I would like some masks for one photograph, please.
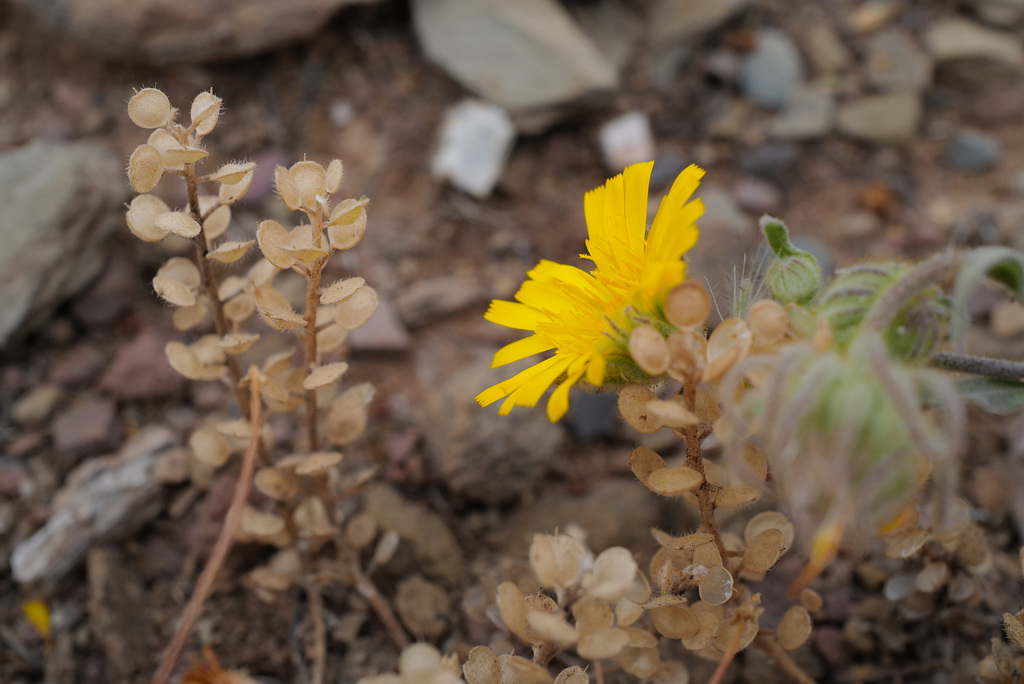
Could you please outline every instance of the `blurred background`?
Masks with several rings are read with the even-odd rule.
[[[582,195],[630,163],[654,159],[651,208],[690,162],[705,168],[700,242],[688,257],[691,276],[710,282],[727,317],[735,279],[757,271],[760,214],[776,214],[828,269],[871,258],[916,257],[955,245],[1024,245],[1024,4],[1021,0],[335,0],[4,0],[0,5],[0,633],[0,680],[15,682],[129,681],[152,668],[217,532],[235,481],[231,472],[198,474],[183,455],[168,460],[141,507],[75,551],[36,560],[44,569],[28,583],[13,582],[10,555],[53,516],[76,468],[118,449],[154,422],[180,444],[207,413],[231,411],[227,389],[211,383],[186,383],[167,366],[162,349],[168,340],[183,339],[149,283],[164,258],[189,251],[186,243],[140,244],[124,226],[126,156],[147,137],[124,113],[133,88],[160,87],[184,111],[197,92],[212,88],[227,108],[206,143],[212,161],[253,160],[259,167],[249,195],[235,207],[228,239],[249,239],[263,218],[296,223],[273,193],[273,168],[303,159],[345,161],[344,195],[371,197],[367,235],[356,249],[335,258],[334,273],[362,275],[382,296],[375,318],[349,338],[353,382],[368,380],[378,387],[368,434],[345,456],[379,467],[376,510],[386,511],[398,499],[451,530],[450,547],[422,551],[454,558],[455,567],[432,577],[453,601],[441,635],[453,643],[484,643],[492,637],[485,607],[507,564],[522,561],[532,533],[580,523],[595,551],[617,543],[648,554],[650,525],[694,526],[687,514],[651,499],[627,471],[630,444],[676,449],[675,439],[631,434],[617,423],[614,395],[576,393],[568,420],[552,427],[541,411],[520,410],[504,420],[471,399],[500,376],[488,367],[492,351],[517,336],[481,319],[489,299],[510,297],[539,258],[576,263],[586,235]],[[237,579],[266,553],[244,546],[229,559],[226,583],[211,599],[199,642],[213,644],[223,660],[285,682],[297,677],[292,636],[303,612],[295,596],[265,607]],[[978,424],[978,455],[966,474],[971,500],[1009,549],[1024,520],[1006,454],[1015,436],[1010,422]],[[803,658],[812,673],[873,660],[842,632],[851,614],[853,564],[835,571],[844,594]],[[1024,308],[984,292],[975,302],[974,350],[1014,358],[1024,357]],[[383,631],[369,623],[336,638],[333,666],[346,682],[394,657]],[[45,649],[20,612],[21,601],[38,594],[48,597],[64,650]],[[1006,596],[993,614],[966,623],[983,653]],[[921,645],[879,638],[871,646],[899,660]],[[183,188],[167,177],[156,191],[174,207],[185,204]],[[274,419],[275,440],[284,449],[291,439],[291,423]],[[108,600],[109,587],[120,587],[137,601]]]

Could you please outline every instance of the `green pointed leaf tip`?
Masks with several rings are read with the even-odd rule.
[[[810,303],[822,286],[822,271],[816,259],[811,253],[795,247],[789,239],[788,230],[782,221],[766,215],[761,218],[760,225],[775,256],[764,278],[773,298],[783,304],[794,302],[803,305]]]
[[[766,215],[760,219],[759,224],[761,229],[765,235],[770,247],[775,255],[781,258],[789,257],[806,252],[795,247],[790,241],[787,226],[779,219]]]
[[[1024,383],[1016,381],[984,377],[968,377],[957,380],[957,389],[961,396],[966,400],[977,404],[989,412],[999,414],[1008,414],[1024,407]]]

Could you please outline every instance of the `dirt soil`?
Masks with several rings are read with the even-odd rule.
[[[414,412],[436,392],[426,378],[445,378],[512,337],[481,320],[489,298],[510,296],[527,270],[541,258],[572,262],[585,239],[582,194],[606,179],[595,131],[611,114],[636,108],[650,113],[661,152],[703,163],[713,184],[731,188],[742,177],[743,145],[703,139],[699,122],[719,95],[696,59],[666,94],[651,85],[643,52],[627,66],[622,88],[608,103],[583,111],[544,132],[520,138],[494,197],[478,202],[430,178],[429,163],[444,109],[464,95],[462,88],[422,57],[403,2],[347,10],[307,42],[256,57],[221,63],[164,68],[105,59],[54,37],[8,6],[0,4],[0,148],[14,147],[36,139],[100,141],[124,157],[146,137],[124,114],[133,87],[158,86],[177,104],[212,86],[228,108],[210,142],[213,159],[256,159],[264,170],[302,158],[346,161],[346,194],[373,198],[368,235],[341,271],[362,275],[391,301],[427,278],[458,274],[480,285],[474,302],[413,327],[411,351],[356,352],[348,380],[372,382],[378,389],[368,435],[345,453],[349,466],[378,465],[377,479],[438,514],[459,542],[466,576],[446,590],[452,607],[438,647],[461,654],[477,643],[503,644],[527,656],[528,648],[486,622],[488,594],[502,577],[522,572],[528,512],[537,507],[538,531],[548,531],[545,505],[594,492],[609,482],[636,484],[628,470],[629,438],[613,430],[587,441],[564,428],[567,441],[536,484],[510,502],[479,502],[453,494],[431,466]],[[48,323],[0,352],[0,517],[10,521],[0,527],[0,679],[11,683],[148,681],[217,535],[238,467],[197,486],[188,482],[166,487],[166,509],[131,537],[100,550],[55,587],[22,586],[12,581],[8,565],[13,544],[44,523],[71,464],[55,455],[49,425],[20,428],[9,419],[15,402],[50,373],[55,360],[84,345],[98,350],[105,364],[129,341],[148,329],[174,337],[168,309],[154,296],[149,282],[168,250],[135,241],[125,229],[110,244],[105,286],[66,303]],[[1017,422],[978,415],[972,417],[972,446],[963,471],[965,494],[995,556],[972,601],[921,606],[885,600],[886,579],[920,569],[884,558],[879,547],[849,548],[814,585],[826,600],[811,641],[796,658],[818,682],[969,682],[1001,630],[1001,614],[1023,606],[1014,503],[1024,492],[1008,456]],[[959,237],[935,216],[944,207],[965,216],[974,204],[993,207],[1010,195],[1015,173],[1024,168],[1024,131],[1018,117],[989,122],[985,130],[1004,146],[1000,164],[987,174],[965,175],[942,163],[946,143],[935,130],[971,122],[976,91],[941,82],[932,95],[918,141],[901,147],[877,148],[833,136],[796,146],[800,157],[776,183],[783,196],[777,209],[797,234],[817,238],[837,266],[875,255],[917,257],[958,241],[986,241],[963,220]],[[310,614],[303,592],[293,589],[267,604],[241,583],[244,575],[270,556],[259,544],[236,544],[186,652],[193,658],[206,643],[225,666],[246,670],[264,682],[308,681]],[[394,667],[398,650],[361,599],[336,586],[324,592],[330,637],[327,682],[347,682]],[[161,421],[186,437],[197,416],[215,409],[229,411],[230,396],[218,388],[194,388],[168,396],[118,404],[118,418],[126,436]],[[609,530],[604,539],[627,538],[643,564],[653,550],[643,515],[621,512],[622,530]],[[726,681],[787,681],[762,655],[741,655]],[[236,210],[234,230],[251,233],[261,218],[283,214],[270,191]],[[23,615],[22,603],[38,595],[51,607],[56,636],[45,643]],[[884,227],[867,239],[840,230],[846,214],[876,209]],[[785,585],[801,566],[794,560],[761,586],[764,604],[786,605]],[[657,524],[681,535],[696,519],[656,503],[649,510]],[[797,3],[764,3],[773,21],[798,31]],[[117,311],[96,323],[79,312],[104,298]],[[674,652],[691,666],[691,682],[706,682],[714,666]],[[394,596],[400,577],[384,569],[375,578],[385,596]],[[709,38],[712,47],[743,38],[743,24]],[[354,628],[343,619],[351,611],[366,617]],[[277,421],[272,428],[287,435],[291,425]],[[606,683],[628,679],[606,671]],[[113,587],[138,600],[118,600]],[[1018,339],[999,343],[1012,352]]]

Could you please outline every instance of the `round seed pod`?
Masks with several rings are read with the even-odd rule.
[[[668,345],[664,337],[651,326],[642,325],[634,328],[629,339],[629,349],[631,357],[644,372],[652,376],[659,376],[667,370],[670,358]]]
[[[656,646],[648,647],[637,647],[630,645],[620,651],[615,657],[616,663],[627,673],[639,678],[648,678],[655,673],[661,664],[659,651]]]
[[[188,214],[178,211],[167,212],[156,217],[155,223],[157,227],[169,233],[173,233],[182,237],[191,239],[197,236],[201,230],[200,224]]]
[[[710,295],[705,287],[698,282],[690,280],[682,283],[671,290],[666,298],[664,309],[666,317],[672,325],[679,329],[690,328],[704,323],[711,312],[712,304]]]
[[[190,109],[190,115],[195,132],[201,136],[206,135],[212,131],[217,124],[221,110],[222,100],[211,92],[205,91],[200,93],[193,99]]]
[[[170,120],[172,111],[168,97],[161,90],[154,88],[144,88],[133,95],[128,104],[128,114],[131,121],[141,128],[152,129],[162,126]]]
[[[555,679],[553,684],[589,684],[590,679],[585,670],[578,666],[572,666],[561,671]],[[495,682],[495,684],[500,684],[500,682]]]
[[[724,321],[715,328],[708,340],[706,355],[707,364],[702,377],[703,382],[712,382],[720,378],[734,365],[746,357],[750,350],[753,342],[753,337],[746,321],[739,318],[731,318]]]
[[[369,285],[363,285],[352,294],[338,303],[334,321],[339,325],[348,330],[353,330],[365,324],[376,310],[378,303],[378,296],[375,290]]]
[[[746,572],[758,574],[767,572],[775,563],[785,548],[783,533],[777,529],[769,528],[760,532],[745,549],[743,557],[743,568]]]
[[[163,240],[168,236],[168,232],[156,226],[155,221],[156,217],[169,211],[169,208],[165,202],[156,196],[148,194],[142,194],[133,198],[126,213],[126,222],[133,235],[146,242],[158,242]]]
[[[800,593],[799,598],[801,605],[810,612],[816,612],[822,609],[823,605],[823,600],[820,594],[816,591],[808,587],[803,589]]]
[[[467,660],[463,667],[463,673],[467,684],[502,684],[502,672],[497,657],[491,649],[485,646],[477,646],[470,650]]]
[[[752,304],[747,319],[755,343],[769,347],[781,341],[789,329],[789,316],[785,308],[775,300],[761,300]]]
[[[325,189],[328,194],[334,194],[339,188],[343,178],[343,162],[339,159],[333,159],[326,170],[325,179]]]
[[[717,613],[713,607],[703,603],[698,602],[691,607],[698,620],[698,630],[692,635],[681,639],[682,645],[690,651],[699,651],[709,647],[714,640],[719,628],[720,621]]]
[[[652,433],[663,427],[660,421],[649,412],[647,405],[650,401],[657,399],[656,395],[648,388],[641,385],[630,385],[619,390],[618,405],[619,410],[627,424],[643,434]]]
[[[613,657],[629,645],[629,634],[623,629],[612,627],[581,636],[576,646],[577,653],[581,658],[597,660]]]
[[[681,639],[695,634],[701,626],[697,617],[686,605],[670,605],[652,608],[649,612],[653,626],[661,635],[673,639]]]
[[[664,496],[677,496],[700,487],[705,478],[698,472],[685,466],[658,469],[650,474],[646,483],[649,489]]]
[[[272,499],[279,501],[289,501],[298,493],[299,489],[294,476],[283,470],[271,467],[266,467],[257,471],[254,478],[254,485],[260,492]]]
[[[791,651],[797,649],[807,641],[812,631],[812,621],[810,615],[803,606],[797,605],[789,608],[783,616],[776,631],[776,636],[780,645],[784,650]]]
[[[129,160],[128,169],[128,177],[133,189],[140,193],[148,193],[158,184],[164,172],[164,163],[159,150],[150,144],[146,143],[137,147],[133,152]]]
[[[682,383],[690,382],[691,377],[698,376],[703,372],[706,361],[707,340],[704,335],[693,329],[684,329],[672,332],[666,340],[669,350],[670,359],[667,371],[669,376]]]
[[[717,606],[725,603],[732,597],[734,582],[733,577],[725,567],[720,565],[708,568],[708,574],[699,585],[699,594],[702,601],[711,606]]]
[[[398,669],[403,681],[408,682],[430,681],[434,675],[442,667],[442,657],[437,648],[427,643],[417,642],[405,647],[399,657]]]
[[[758,535],[765,529],[776,529],[782,532],[785,548],[791,548],[795,537],[795,529],[792,523],[782,514],[775,511],[766,511],[756,515],[749,520],[745,528],[744,535],[745,543],[749,546]]]
[[[632,472],[646,487],[650,488],[649,481],[650,474],[657,470],[667,468],[667,463],[655,452],[647,447],[637,447],[631,453],[629,465]]]
[[[568,535],[551,535],[535,534],[529,552],[530,565],[543,588],[566,588],[574,585],[578,581],[583,564],[587,556],[587,550],[579,541]]]

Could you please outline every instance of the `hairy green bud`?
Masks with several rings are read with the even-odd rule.
[[[796,248],[789,239],[788,231],[784,223],[778,219],[765,215],[760,221],[760,225],[776,258],[772,262],[766,275],[766,281],[773,298],[784,304],[793,302],[804,305],[810,302],[820,290],[822,282],[822,270],[814,256],[809,252]]]

